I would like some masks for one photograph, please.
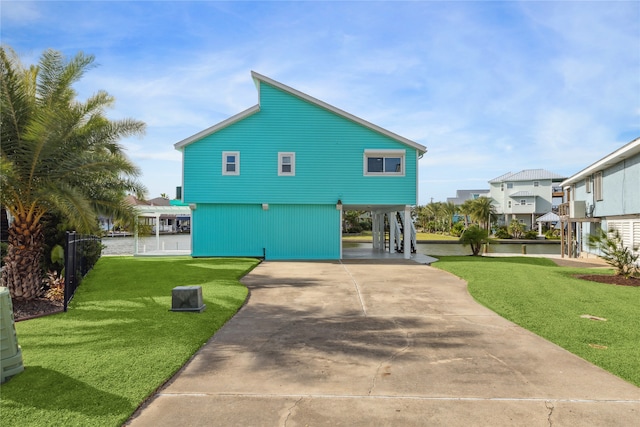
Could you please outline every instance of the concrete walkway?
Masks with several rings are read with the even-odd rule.
[[[640,389],[616,377],[500,317],[474,302],[467,292],[465,282],[445,272],[409,261],[393,260],[368,261],[354,260],[347,262],[264,262],[242,280],[252,292],[248,304],[209,341],[173,380],[130,420],[130,426],[557,426],[638,426],[640,418]]]

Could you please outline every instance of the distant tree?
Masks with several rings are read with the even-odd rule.
[[[469,219],[471,214],[473,210],[473,199],[468,199],[463,202],[458,208],[458,212],[463,215],[465,228],[469,227]]]
[[[144,189],[135,179],[139,172],[137,167],[128,160],[118,142],[120,138],[143,133],[144,123],[129,119],[111,121],[105,117],[104,110],[113,104],[114,99],[104,91],[99,91],[84,102],[78,101],[72,87],[92,65],[94,57],[80,53],[67,61],[59,51],[47,50],[43,53],[37,66],[24,67],[15,53],[10,48],[0,47],[0,122],[1,126],[0,167],[0,202],[14,218],[8,232],[8,251],[1,280],[2,285],[8,287],[13,298],[29,300],[39,296],[44,272],[41,267],[44,246],[43,217],[48,213],[55,213],[80,232],[95,232],[98,227],[97,215],[134,219],[135,210],[124,201],[125,191],[143,195]]]
[[[365,211],[349,210],[344,212],[343,217],[343,231],[349,233],[358,233],[362,231],[362,228],[360,224],[360,219],[364,212]]]
[[[468,245],[471,247],[472,253],[475,256],[479,255],[483,243],[487,243],[489,240],[489,234],[487,230],[480,227],[476,225],[471,225],[463,232],[459,240],[462,245],[466,247]]]
[[[458,209],[453,202],[447,202],[442,204],[441,209],[441,213],[443,218],[446,223],[446,231],[450,232],[453,225],[453,219],[458,211]]]
[[[520,239],[522,236],[525,230],[525,226],[517,220],[512,220],[509,225],[508,228],[509,233],[513,236],[514,239]]]
[[[160,197],[164,199],[169,199],[171,198],[167,195],[169,194],[163,193],[161,193]]]
[[[480,197],[472,200],[469,206],[470,211],[469,212],[471,219],[479,225],[489,231],[491,222],[496,220],[496,212],[495,208],[492,204],[490,198],[484,197]]]
[[[628,278],[639,273],[636,263],[640,255],[632,253],[638,251],[638,247],[630,248],[624,245],[622,238],[618,230],[611,228],[607,234],[603,229],[597,235],[590,235],[588,244],[590,248],[597,248],[601,253],[602,258],[610,265],[615,268],[615,274]]]

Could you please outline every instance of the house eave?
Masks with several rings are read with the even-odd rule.
[[[260,107],[259,104],[251,107],[219,123],[193,135],[173,145],[176,150],[180,150],[187,145],[193,142],[203,138],[212,134],[259,111]]]
[[[636,154],[640,153],[640,136],[622,147],[601,159],[592,164],[586,168],[565,180],[560,184],[564,189],[580,181],[586,177],[596,172],[598,172],[608,168]]]

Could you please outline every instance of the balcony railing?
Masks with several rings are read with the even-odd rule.
[[[558,215],[561,216],[567,216],[567,218],[570,214],[570,209],[569,204],[570,203],[566,202],[559,205],[558,206]]]

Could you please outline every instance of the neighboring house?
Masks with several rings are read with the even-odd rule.
[[[536,218],[550,212],[557,212],[558,207],[562,202],[563,192],[560,184],[566,177],[541,169],[530,169],[514,173],[510,172],[489,181],[490,187],[490,195],[499,217],[499,225],[507,225],[513,220],[519,221],[529,229],[536,226]]]
[[[640,138],[637,138],[562,182],[562,187],[566,190],[567,202],[563,207],[562,218],[569,223],[571,232],[569,239],[570,255],[577,255],[582,251],[597,254],[597,250],[588,248],[588,235],[599,233],[600,229],[609,230],[613,228],[620,232],[626,247],[634,248],[640,246]]]
[[[164,233],[171,233],[188,232],[190,228],[190,212],[187,206],[176,200],[170,200],[166,198],[160,197],[144,201],[139,199],[132,195],[125,196],[126,202],[136,207],[139,213],[138,222],[139,225],[146,225],[150,227],[150,231],[155,234]],[[101,225],[101,229],[107,233],[118,234],[113,230],[114,224],[113,218],[100,216],[99,219]]]
[[[452,203],[457,206],[462,205],[465,201],[478,199],[480,197],[490,197],[488,189],[484,189],[480,190],[456,190],[456,196],[454,197],[447,198],[447,203]]]
[[[270,259],[338,259],[342,257],[341,219],[343,210],[365,210],[373,213],[374,229],[374,247],[383,248],[384,215],[394,222],[399,210],[410,221],[410,207],[417,203],[418,160],[426,151],[425,147],[260,74],[252,72],[260,103],[174,145],[183,155],[183,199],[192,209],[192,256],[249,256]],[[409,226],[402,235],[409,236]]]
[[[457,207],[461,206],[465,202],[468,200],[475,200],[481,197],[485,197],[489,198],[490,196],[488,188],[481,190],[456,190],[456,197],[447,198],[447,203],[453,203]],[[459,221],[467,221],[468,219],[465,220],[464,215],[457,213],[453,215],[453,222],[455,223]]]

